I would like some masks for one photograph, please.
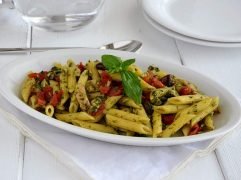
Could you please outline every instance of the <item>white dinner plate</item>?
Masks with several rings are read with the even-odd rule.
[[[76,49],[72,50],[60,50],[52,51],[36,54],[26,57],[20,57],[15,61],[1,68],[0,73],[0,91],[3,96],[4,97],[17,108],[35,118],[43,122],[70,132],[86,137],[108,142],[130,145],[151,146],[164,146],[181,144],[195,142],[205,140],[223,135],[237,126],[240,121],[240,104],[236,99],[227,89],[208,77],[185,67],[168,62],[163,60],[162,57],[154,58],[133,53],[127,52],[109,50],[87,49]],[[151,62],[167,72],[188,80],[194,83],[199,87],[201,91],[210,96],[220,96],[220,103],[221,113],[215,116],[215,123],[216,129],[213,131],[191,136],[183,137],[161,138],[133,137],[109,134],[86,129],[68,124],[47,116],[33,109],[23,102],[19,97],[21,84],[29,71],[38,72],[44,70],[48,70],[52,67],[54,62],[66,63],[69,58],[74,59],[78,64],[80,60],[85,61],[92,59],[100,59],[102,54],[112,54],[126,59],[135,58],[137,65],[141,66],[145,70]]]
[[[215,47],[223,47],[228,48],[237,47],[241,47],[241,41],[240,43],[236,42],[219,42],[203,40],[194,38],[180,34],[167,28],[163,26],[158,23],[153,19],[143,10],[143,14],[146,20],[155,28],[161,32],[169,36],[177,39],[180,40],[190,43],[199,45]]]
[[[150,17],[160,24],[165,27],[181,34],[199,39],[222,42],[241,42],[241,20],[240,22],[241,12],[240,8],[241,6],[241,0],[175,0],[142,0],[142,4],[144,9]]]

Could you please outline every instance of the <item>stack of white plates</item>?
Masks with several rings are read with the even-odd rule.
[[[162,32],[168,35],[177,39],[192,43],[209,46],[230,47],[241,47],[241,0],[141,0],[141,6],[145,17],[148,22],[157,29]]]

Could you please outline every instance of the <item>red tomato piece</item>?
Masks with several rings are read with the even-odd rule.
[[[152,82],[153,81],[151,81],[154,75],[153,73],[149,71],[146,75],[146,76],[143,77],[143,80],[149,84]]]
[[[201,131],[201,127],[197,124],[195,124],[191,129],[188,135],[193,135],[197,134]]]
[[[61,91],[63,90],[59,91],[53,94],[53,95],[50,101],[50,104],[54,106],[54,107],[58,105],[57,104],[61,101],[62,94],[63,96],[63,91]]]
[[[99,107],[97,111],[92,113],[91,114],[91,115],[96,116],[103,114],[103,113],[105,109],[105,103],[102,103]]]
[[[158,78],[154,76],[151,81],[151,85],[157,88],[161,88],[165,86],[164,85],[159,79],[158,81]]]
[[[58,97],[56,93],[54,93],[50,101],[50,104],[54,106],[54,107],[57,106],[57,105],[59,101]]]
[[[192,88],[191,88],[188,86],[184,86],[180,89],[179,94],[182,95],[188,95],[192,94]]]
[[[85,67],[81,61],[78,66],[78,68],[79,68],[81,72],[85,70]]]
[[[41,91],[37,93],[37,104],[42,106],[46,104],[45,96],[43,91]]]
[[[104,85],[102,84],[106,85],[108,81],[112,81],[112,79],[110,75],[109,75],[107,71],[102,71],[101,76],[101,84]]]
[[[37,100],[37,104],[41,106],[45,105],[46,103],[47,102],[43,99],[38,98]]]
[[[149,84],[157,88],[161,88],[165,86],[164,85],[152,72],[148,72],[146,76],[143,77],[143,80]]]
[[[45,71],[40,71],[42,72],[38,73],[38,77],[40,80],[41,81],[47,78],[47,73],[49,72]]]
[[[42,91],[38,91],[40,92],[37,92],[36,96],[37,94],[37,98],[44,99],[45,99],[44,94],[44,92]]]
[[[60,102],[62,94],[63,93],[57,92],[55,93],[54,93],[50,101],[50,104],[54,106],[54,107],[58,105],[57,104]]]
[[[27,77],[32,78],[37,78],[38,77],[38,73],[31,73],[27,75],[29,76]]]
[[[41,71],[40,73],[31,73],[27,76],[31,78],[37,79],[37,78],[41,81],[47,78],[47,73],[49,72],[45,71]]]
[[[100,88],[99,88],[101,93],[103,94],[107,94],[109,92],[110,88],[111,87],[105,86],[100,86]]]
[[[53,93],[53,88],[50,86],[45,86],[42,91],[44,92],[44,96],[46,101],[50,101],[51,97],[52,99]]]
[[[143,79],[143,80],[149,84],[150,82],[150,78],[148,76],[144,76]]]
[[[162,122],[167,125],[169,125],[173,123],[174,122],[175,114],[162,114]]]
[[[110,96],[117,96],[122,95],[123,91],[123,86],[121,85],[113,87],[112,87],[108,93],[107,95]]]
[[[64,92],[65,91],[61,90],[57,92],[58,98],[61,99]]]
[[[102,71],[101,76],[100,88],[100,92],[103,94],[106,94],[110,91],[111,87],[110,87],[112,79],[111,76],[106,72],[108,71]]]

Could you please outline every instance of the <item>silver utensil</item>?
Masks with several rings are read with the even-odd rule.
[[[98,48],[101,49],[111,49],[124,51],[135,52],[141,48],[142,47],[142,43],[140,41],[134,40],[131,40],[127,41],[123,41],[115,42],[104,45]],[[34,52],[38,52],[51,50],[66,49],[72,49],[83,48],[87,48],[85,47],[38,47],[34,48],[0,48],[0,54],[18,53]]]

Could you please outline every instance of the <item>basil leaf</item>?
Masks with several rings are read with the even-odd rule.
[[[104,66],[105,66],[109,73],[114,73],[118,72],[121,74],[122,82],[124,89],[125,94],[132,99],[138,104],[140,104],[141,103],[142,91],[140,83],[140,81],[137,76],[137,75],[132,72],[128,71],[127,70],[128,66],[129,66],[135,62],[135,59],[130,59],[123,62],[120,57],[115,56],[111,55],[103,55],[102,58],[102,62]]]
[[[116,70],[120,69],[122,61],[120,60],[122,59],[116,56],[110,55],[104,55],[100,58],[102,58],[102,62],[107,69],[110,70]]]
[[[131,59],[127,60],[121,63],[123,64],[121,64],[122,70],[126,70],[128,67],[129,66],[135,62],[135,59]]]
[[[137,76],[137,75],[132,72],[128,71],[121,71],[122,84],[123,84],[125,94],[132,99],[138,104],[140,104],[141,103],[142,91],[140,83],[140,81]]]

